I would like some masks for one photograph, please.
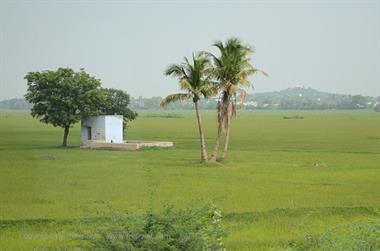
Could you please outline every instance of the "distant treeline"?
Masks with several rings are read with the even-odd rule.
[[[0,109],[4,109],[19,110],[27,110],[31,109],[32,105],[22,98],[15,98],[11,99],[0,101]]]
[[[350,95],[334,94],[322,92],[309,88],[291,88],[277,92],[260,93],[248,95],[243,104],[244,109],[288,109],[311,110],[338,109],[375,109],[380,112],[380,97],[373,97],[358,95]],[[161,97],[144,98],[140,97],[131,99],[131,108],[140,110],[147,109],[158,109]],[[190,101],[182,101],[174,103],[168,105],[165,109],[170,109],[174,110],[183,109],[192,109],[194,104]],[[209,100],[202,100],[200,104],[202,109],[214,109],[217,105],[217,99],[211,99]]]
[[[290,88],[285,90],[274,92],[260,93],[248,95],[244,103],[244,109],[292,109],[307,110],[342,109],[374,109],[380,112],[380,97],[373,97],[358,95],[350,95],[334,94],[322,92],[309,88]],[[162,97],[142,98],[144,97],[135,98],[131,97],[130,108],[134,110],[150,110],[159,109]],[[2,101],[0,101],[0,109],[30,109],[31,105],[23,99],[16,98]],[[182,101],[169,104],[164,108],[168,110],[178,110],[193,109],[193,103],[190,101]],[[217,99],[211,99],[209,100],[202,100],[200,105],[202,109],[214,109],[217,105]]]

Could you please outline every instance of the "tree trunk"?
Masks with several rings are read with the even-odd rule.
[[[225,158],[227,153],[229,142],[230,127],[232,116],[232,104],[229,104],[228,109],[227,122],[227,126],[225,134],[225,138],[224,147],[221,159],[223,161]]]
[[[214,149],[211,155],[211,156],[210,160],[212,161],[216,161],[218,151],[220,143],[221,134],[222,130],[222,126],[221,121],[218,121],[218,127],[216,139]]]
[[[69,126],[65,126],[64,129],[64,135],[63,140],[62,147],[67,147],[67,139],[69,132]]]
[[[205,139],[204,136],[204,132],[202,123],[202,119],[199,110],[199,101],[195,101],[197,102],[194,102],[196,113],[197,120],[200,137],[200,142],[201,158],[201,162],[206,162],[208,161],[208,157],[206,149]]]

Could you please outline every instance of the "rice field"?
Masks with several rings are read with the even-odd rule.
[[[149,208],[159,211],[168,203],[180,208],[213,202],[222,210],[224,226],[229,233],[225,240],[227,250],[365,250],[358,247],[380,248],[380,113],[365,110],[357,111],[240,111],[232,125],[230,148],[226,162],[204,165],[199,164],[199,145],[196,122],[193,111],[141,111],[137,120],[129,124],[125,137],[132,140],[174,141],[175,147],[166,149],[145,149],[137,151],[92,150],[80,149],[80,135],[79,124],[72,128],[69,137],[69,149],[59,148],[63,134],[63,129],[45,125],[34,119],[25,111],[0,111],[0,250],[77,250],[76,241],[70,237],[70,231],[84,220],[93,218],[110,207],[141,213]],[[203,111],[206,132],[207,148],[210,155],[216,131],[216,120],[214,111]]]

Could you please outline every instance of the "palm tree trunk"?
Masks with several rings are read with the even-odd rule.
[[[203,127],[202,123],[202,119],[199,110],[199,101],[195,101],[197,102],[194,102],[196,113],[197,120],[200,137],[200,141],[201,157],[201,162],[207,162],[208,160],[208,156],[207,154],[205,140]]]
[[[229,142],[230,127],[232,116],[232,104],[230,103],[228,107],[227,124],[225,135],[225,138],[224,147],[221,159],[223,161],[225,158],[227,153]]]
[[[63,140],[62,147],[67,147],[67,140],[69,132],[69,126],[65,126],[64,129],[64,135]]]
[[[211,156],[210,160],[212,161],[216,161],[217,155],[217,153],[219,149],[221,136],[222,130],[222,126],[221,121],[218,121],[218,127],[216,139],[214,149],[211,155]]]

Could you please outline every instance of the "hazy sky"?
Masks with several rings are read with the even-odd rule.
[[[252,60],[255,67],[264,69],[270,74],[269,78],[258,76],[252,77],[257,92],[280,90],[295,84],[299,84],[329,92],[372,95],[380,95],[379,82],[379,21],[380,5],[379,0],[335,1],[211,1],[65,1],[8,1],[0,0],[0,85],[0,99],[20,97],[25,93],[26,83],[23,78],[28,71],[54,69],[58,67],[85,68],[87,72],[101,79],[104,87],[120,88],[127,91],[134,96],[162,96],[177,90],[176,80],[163,75],[164,68],[171,63],[180,63],[183,57],[199,50],[217,51],[210,45],[217,40],[225,40],[233,35],[255,47],[256,51]]]

